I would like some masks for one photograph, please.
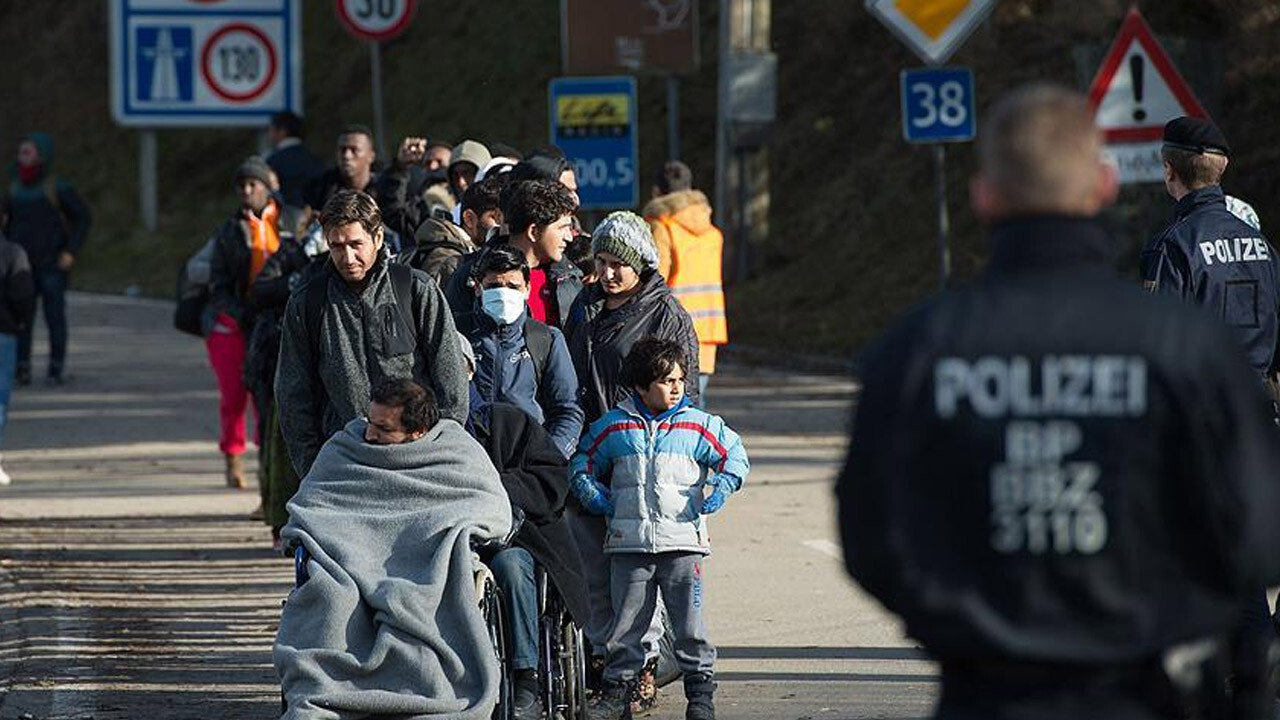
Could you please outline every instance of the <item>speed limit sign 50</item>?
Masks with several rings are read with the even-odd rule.
[[[388,40],[402,33],[408,28],[416,8],[416,0],[335,0],[338,15],[343,24],[350,33],[360,38],[376,42]]]
[[[266,35],[259,29],[252,25],[244,23],[233,23],[224,26],[211,35],[204,45],[201,61],[201,71],[211,91],[229,101],[242,102],[254,99],[265,91],[271,84],[277,72],[278,63],[274,47]]]

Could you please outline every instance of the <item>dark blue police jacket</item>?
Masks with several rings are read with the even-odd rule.
[[[1249,362],[1260,375],[1266,374],[1275,355],[1277,337],[1278,277],[1275,252],[1260,232],[1236,217],[1226,207],[1222,187],[1210,186],[1190,192],[1176,204],[1174,222],[1148,243],[1142,252],[1141,264],[1145,288],[1154,292],[1173,296],[1207,310],[1229,327],[1245,351]]]

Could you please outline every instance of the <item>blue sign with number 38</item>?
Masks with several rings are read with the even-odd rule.
[[[964,142],[972,140],[976,133],[976,119],[972,71],[966,68],[908,69],[901,73],[901,83],[903,134],[906,141],[917,143]]]

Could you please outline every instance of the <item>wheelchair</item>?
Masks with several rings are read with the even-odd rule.
[[[535,580],[537,591],[539,614],[539,651],[538,670],[544,711],[548,720],[585,720],[587,700],[586,676],[587,662],[584,636],[581,628],[575,624],[544,568],[535,564]]]

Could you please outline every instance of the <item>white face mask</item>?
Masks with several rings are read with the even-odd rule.
[[[501,325],[509,325],[514,323],[525,310],[526,298],[521,291],[505,287],[487,288],[482,291],[481,300],[483,311]]]

